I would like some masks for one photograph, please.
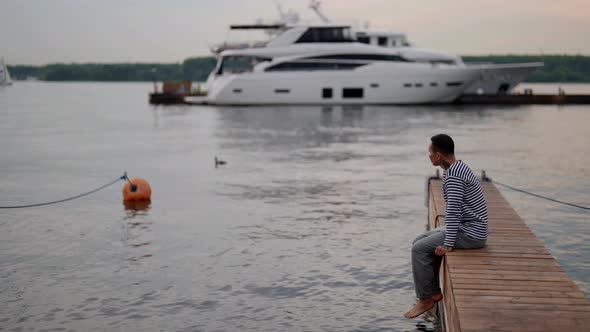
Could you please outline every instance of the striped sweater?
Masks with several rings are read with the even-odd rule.
[[[459,160],[455,162],[444,172],[443,179],[443,193],[446,205],[445,212],[445,221],[446,229],[445,233],[444,246],[449,247],[454,247],[457,233],[460,229],[465,234],[473,238],[481,240],[486,240],[488,235],[488,213],[485,199],[478,180],[471,170],[466,164]]]

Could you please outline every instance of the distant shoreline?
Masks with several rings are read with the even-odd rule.
[[[14,80],[35,79],[45,81],[72,81],[109,82],[143,82],[166,81],[204,81],[215,66],[216,61],[215,57],[196,57],[187,59],[180,63],[87,63],[53,64],[40,66],[22,65],[7,66]],[[578,55],[488,55],[486,56],[462,56],[465,62],[519,63],[526,62],[544,62],[545,66],[531,74],[525,82],[530,83],[590,83],[590,56]]]

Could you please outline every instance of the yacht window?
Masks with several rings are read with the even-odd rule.
[[[405,62],[409,61],[402,57],[397,55],[377,54],[335,54],[333,55],[328,55],[318,56],[306,58],[307,59],[319,59],[342,60],[360,60],[381,61],[392,61]]]
[[[381,46],[387,46],[387,44],[388,38],[386,37],[378,37],[378,45]]]
[[[464,83],[462,82],[447,82],[446,85],[449,86],[460,86]]]
[[[361,63],[349,63],[327,62],[303,62],[286,62],[277,64],[266,69],[265,71],[269,72],[276,71],[307,71],[330,70],[351,70],[366,64]]]
[[[510,85],[506,83],[504,83],[500,85],[497,92],[499,93],[497,94],[505,94],[509,91]]]
[[[371,83],[370,86],[372,88],[378,88],[379,86],[379,84],[377,83]]]
[[[363,98],[364,92],[363,88],[343,88],[342,91],[342,98]]]
[[[368,37],[358,37],[357,40],[359,43],[370,44],[370,38]]]
[[[430,85],[431,87],[435,87],[438,86],[438,83],[434,82],[431,82]]]
[[[242,93],[242,89],[233,89],[233,92],[236,93]]]
[[[405,82],[404,87],[409,88],[407,87],[412,87],[412,84],[410,83],[406,83]]]
[[[455,64],[455,61],[451,60],[431,60],[430,63],[433,64],[446,64],[451,65]]]
[[[249,56],[227,56],[222,59],[222,62],[217,73],[219,75],[226,73],[232,74],[233,73],[237,73],[252,72],[254,67],[259,63],[272,60],[268,58]]]
[[[332,88],[323,88],[322,91],[322,97],[325,99],[331,99],[333,96],[333,92]]]
[[[309,28],[295,43],[333,43],[354,42],[349,28],[345,27],[321,27],[317,28]]]
[[[421,87],[424,85],[421,83],[415,83],[414,86],[417,87]]]
[[[285,94],[290,93],[290,90],[288,89],[275,89],[275,93],[280,94]]]

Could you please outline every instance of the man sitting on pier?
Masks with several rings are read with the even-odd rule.
[[[431,143],[429,147],[429,156],[433,166],[439,166],[444,169],[443,182],[443,195],[446,203],[445,212],[445,226],[425,233],[419,236],[413,241],[412,254],[412,265],[416,294],[419,300],[414,307],[403,315],[407,318],[414,318],[433,308],[436,302],[442,299],[441,290],[439,286],[439,270],[443,255],[455,249],[471,249],[480,248],[485,245],[488,233],[488,215],[486,203],[478,180],[469,167],[460,160],[455,160],[454,149],[454,142],[450,136],[443,134],[431,137]]]

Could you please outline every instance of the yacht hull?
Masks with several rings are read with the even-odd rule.
[[[308,104],[413,104],[446,103],[455,100],[479,75],[479,69],[404,63],[400,65],[394,64],[378,63],[361,67],[354,70],[332,71],[255,72],[217,76],[210,81],[207,103],[222,105]]]
[[[463,94],[503,94],[509,92],[521,82],[524,81],[527,76],[535,70],[543,66],[543,63],[521,63],[517,64],[485,64],[477,65],[478,64],[469,65],[468,63],[467,67],[472,68],[477,68],[480,72],[479,77],[474,81],[464,90]]]

